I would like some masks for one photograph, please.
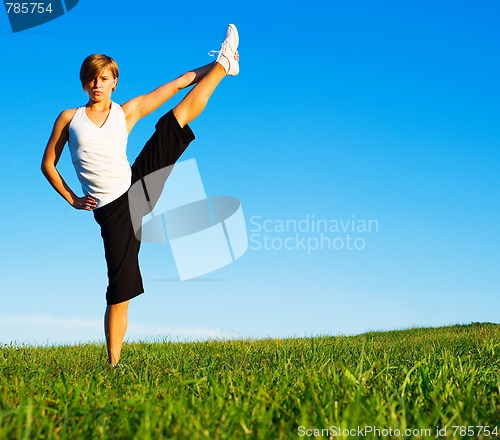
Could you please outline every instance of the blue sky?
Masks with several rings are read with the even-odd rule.
[[[211,61],[206,52],[218,48],[226,23],[235,22],[240,30],[241,75],[223,80],[204,113],[191,125],[197,136],[184,158],[196,158],[207,194],[236,196],[242,203],[250,239],[250,250],[233,264],[195,280],[179,282],[169,246],[147,244],[141,248],[141,264],[146,291],[131,304],[128,339],[197,339],[211,337],[277,337],[359,333],[364,331],[483,321],[499,322],[500,136],[498,104],[500,100],[500,34],[497,23],[500,6],[495,0],[474,3],[438,2],[253,2],[223,6],[196,1],[188,8],[169,2],[101,2],[82,0],[74,9],[58,19],[34,29],[12,34],[5,13],[0,11],[0,115],[0,150],[3,215],[2,223],[0,342],[61,343],[103,339],[102,328],[106,274],[99,229],[91,214],[71,209],[52,189],[39,171],[40,159],[54,121],[60,111],[86,103],[77,77],[81,62],[90,53],[104,52],[116,58],[121,68],[120,84],[113,99],[120,104],[173,78],[185,70]],[[376,230],[351,234],[364,248],[351,250],[280,248],[287,238],[296,239],[294,230],[279,231],[280,222],[296,223],[311,218],[330,222],[376,220]],[[153,129],[156,120],[182,98],[182,94],[138,124],[129,138],[129,160],[133,160]],[[79,187],[67,150],[61,159],[59,170],[76,191]],[[326,239],[347,243],[346,233],[326,232]],[[319,233],[299,232],[299,240],[320,239]],[[269,232],[258,231],[266,220]],[[264,240],[276,248],[263,249]]]

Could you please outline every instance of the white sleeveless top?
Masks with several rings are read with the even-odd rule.
[[[85,107],[78,108],[69,126],[69,138],[68,142],[73,164],[85,195],[89,195],[97,199],[97,209],[115,200],[127,191],[131,184],[131,169],[126,154],[128,135],[125,116],[121,106],[112,102],[110,113],[103,126],[99,127],[88,118],[85,111]]]

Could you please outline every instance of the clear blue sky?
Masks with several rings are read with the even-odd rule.
[[[500,90],[499,1],[463,2],[394,2],[348,1],[231,3],[226,6],[194,1],[187,8],[180,2],[102,2],[82,0],[71,12],[35,29],[12,34],[4,11],[0,11],[0,146],[2,206],[0,343],[19,342],[53,343],[101,340],[106,274],[99,228],[89,213],[73,210],[52,189],[39,171],[40,159],[54,121],[60,111],[86,103],[77,75],[82,61],[90,53],[103,52],[115,57],[121,68],[120,85],[113,98],[120,104],[177,76],[185,70],[209,62],[207,51],[218,48],[226,23],[235,22],[240,30],[241,75],[225,79],[202,115],[191,125],[197,136],[184,158],[196,158],[208,195],[232,195],[242,201],[251,247],[236,263],[193,281],[179,282],[169,247],[143,244],[141,262],[146,292],[131,303],[128,339],[201,339],[209,337],[274,337],[349,334],[375,330],[484,321],[499,322],[500,298],[500,133],[499,114]],[[329,223],[375,221],[372,231],[324,232],[323,250],[304,251],[300,240],[321,240],[319,232],[290,230],[293,223],[311,226],[313,218]],[[182,96],[139,123],[129,139],[129,160],[133,160],[152,130],[157,118]],[[67,150],[60,161],[60,172],[76,191],[79,187]],[[347,243],[348,233],[362,249],[326,249],[326,242]],[[281,223],[288,222],[288,230],[280,231]]]

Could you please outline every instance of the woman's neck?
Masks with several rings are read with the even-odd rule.
[[[110,109],[112,104],[112,102],[111,98],[100,101],[94,101],[90,99],[86,106],[90,111],[98,111],[96,112],[102,111],[106,111]]]

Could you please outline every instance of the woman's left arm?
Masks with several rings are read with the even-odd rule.
[[[124,104],[122,108],[125,114],[129,133],[137,122],[141,119],[157,109],[172,97],[179,91],[196,83],[213,67],[209,64],[200,68],[189,71],[180,76],[174,80],[162,85],[150,92],[132,99]]]
[[[177,79],[161,86],[154,90],[144,95],[134,98],[122,105],[122,108],[125,114],[129,133],[137,122],[142,118],[146,116],[155,110],[163,104],[180,90],[179,86],[177,84]]]

